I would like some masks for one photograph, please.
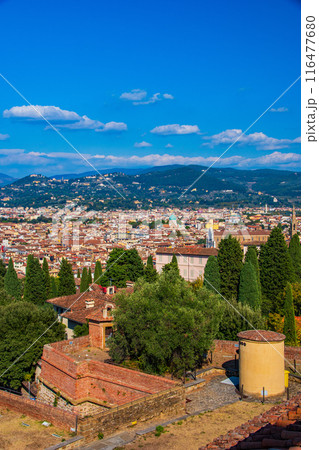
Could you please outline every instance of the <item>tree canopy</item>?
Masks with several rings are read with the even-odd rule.
[[[80,286],[80,291],[81,293],[86,291],[87,290],[89,286],[88,273],[86,267],[84,267],[82,271],[81,281]]]
[[[144,271],[144,277],[147,282],[151,283],[157,280],[157,274],[158,276],[156,269],[154,268],[153,259],[151,255],[150,254],[147,260],[147,264]]]
[[[40,264],[39,260],[30,254],[27,259],[26,275],[25,279],[24,286],[23,300],[29,302],[40,305],[45,303],[46,297],[46,292],[45,277]]]
[[[284,310],[284,325],[283,332],[286,337],[285,343],[292,345],[296,345],[297,340],[295,320],[295,314],[294,310],[293,301],[292,288],[290,283],[287,283]]]
[[[21,297],[21,284],[19,280],[13,264],[12,258],[10,258],[7,270],[6,271],[4,278],[4,289],[8,295],[14,297],[18,301]]]
[[[298,234],[294,234],[289,244],[289,253],[291,258],[294,277],[293,281],[301,283],[301,247],[300,240]]]
[[[95,265],[94,276],[94,282],[96,282],[100,283],[100,278],[102,275],[102,267],[101,262],[102,261],[98,260]]]
[[[58,296],[62,296],[71,295],[76,293],[75,281],[73,273],[71,264],[64,258],[63,257],[61,264],[58,276],[59,281],[58,286]]]
[[[271,232],[267,242],[263,245],[261,247],[259,259],[260,267],[260,275],[263,297],[265,297],[267,304],[268,312],[279,312],[277,298],[280,293],[285,289],[287,282],[291,282],[293,279],[293,272],[291,258],[289,254],[287,245],[286,245],[282,231],[279,227],[275,227]]]
[[[26,375],[33,375],[36,367],[36,363],[40,358],[42,354],[44,344],[64,339],[65,326],[58,321],[56,321],[57,317],[52,307],[47,305],[40,307],[29,302],[20,301],[12,303],[6,306],[0,306],[0,374],[3,374],[1,378],[1,384],[15,389],[19,388]],[[55,321],[54,325],[47,329]]]
[[[208,259],[205,266],[204,273],[204,283],[203,281],[204,286],[208,289],[216,292],[215,289],[219,292],[220,292],[220,276],[218,260],[215,256],[211,255]]]
[[[193,369],[202,362],[204,355],[211,347],[217,331],[221,316],[221,310],[219,302],[215,295],[206,289],[202,289],[196,292],[188,286],[187,282],[169,271],[160,275],[157,280],[151,284],[141,280],[135,285],[134,293],[130,295],[123,293],[117,295],[117,308],[114,313],[115,319],[115,333],[110,342],[110,355],[118,363],[129,357],[138,362],[140,369],[150,373],[162,373],[169,371],[177,375],[182,375],[185,370]]]
[[[126,286],[126,281],[132,281],[134,282],[144,274],[144,265],[136,249],[125,250],[121,248],[114,248],[111,252],[107,261],[106,269],[102,276],[100,283],[103,286],[109,286],[111,284],[120,288]]]
[[[230,235],[226,238],[221,240],[219,247],[218,258],[218,262],[220,270],[220,276],[221,282],[220,286],[221,290],[221,294],[229,300],[233,298],[237,300],[240,273],[243,265],[243,253],[239,243],[237,239]]]
[[[251,262],[247,260],[244,265],[241,271],[240,276],[239,289],[238,300],[240,303],[247,304],[253,309],[259,309],[261,306],[261,301],[260,290],[258,285],[257,276],[255,268]]]

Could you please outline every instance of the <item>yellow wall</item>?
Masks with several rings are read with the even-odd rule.
[[[284,342],[269,342],[251,341],[240,338],[239,381],[239,387],[243,387],[243,393],[262,397],[263,386],[267,392],[267,397],[281,394],[285,392],[284,379]]]

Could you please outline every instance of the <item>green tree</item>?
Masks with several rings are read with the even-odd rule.
[[[59,272],[58,277],[59,281],[58,288],[58,296],[62,296],[71,295],[76,293],[75,281],[73,273],[71,264],[65,259],[63,258],[61,263]]]
[[[42,354],[44,344],[64,339],[65,326],[56,320],[58,317],[51,306],[45,305],[40,307],[29,302],[22,301],[0,307],[0,364],[1,384],[16,389],[20,387],[26,375],[33,376],[37,362],[40,358]]]
[[[56,285],[56,281],[54,277],[52,275],[50,278],[50,294],[49,298],[56,298],[58,295],[58,290]]]
[[[258,329],[265,329],[265,320],[262,315],[260,310],[253,310],[249,305],[238,302],[234,299],[223,303],[224,309],[222,319],[219,326],[219,330],[217,334],[217,339],[228,340],[237,340],[237,334],[241,331],[245,331],[253,328]]]
[[[179,277],[180,275],[178,263],[177,258],[175,254],[173,254],[171,262],[163,266],[162,270],[165,274],[166,273],[170,272],[172,276]]]
[[[126,281],[131,281],[135,282],[138,278],[142,277],[144,273],[144,265],[136,249],[125,250],[120,248],[114,248],[111,252],[107,261],[106,269],[101,278],[100,283],[103,286],[109,286],[111,283],[120,288],[126,286]]]
[[[98,260],[95,265],[94,276],[94,282],[97,282],[97,280],[100,284],[100,279],[102,275],[102,267],[101,262],[102,261]]]
[[[21,285],[16,272],[14,268],[12,258],[10,258],[8,266],[6,273],[4,277],[4,288],[8,295],[13,297],[17,300],[21,300]]]
[[[221,240],[219,245],[218,258],[218,262],[220,270],[220,275],[221,283],[220,281],[221,294],[229,300],[232,298],[237,298],[238,292],[240,274],[243,264],[243,253],[239,243],[237,239],[229,235],[227,238]]]
[[[259,259],[260,269],[260,275],[263,297],[263,302],[265,302],[267,312],[280,313],[277,299],[279,294],[285,289],[287,282],[291,282],[293,279],[293,273],[292,264],[287,245],[286,245],[282,231],[279,227],[275,227],[271,232],[267,242],[263,245],[261,247]]]
[[[295,234],[291,239],[290,243],[289,244],[289,253],[292,261],[292,265],[294,274],[294,279],[293,281],[301,283],[301,247],[300,240],[298,234]]]
[[[248,260],[244,264],[240,274],[240,278],[238,300],[240,303],[247,304],[253,309],[259,309],[261,306],[261,301],[260,292],[257,280],[256,271],[252,263]]]
[[[260,278],[260,270],[259,266],[258,255],[256,247],[249,247],[249,248],[246,253],[245,258],[245,262],[251,262],[255,270],[257,281],[259,292],[259,301],[261,304],[262,294]]]
[[[211,347],[217,331],[221,315],[221,310],[219,302],[212,292],[204,289],[195,292],[182,277],[171,278],[171,272],[160,274],[156,282],[151,284],[142,279],[138,281],[133,294],[129,295],[120,292],[117,297],[117,308],[114,313],[115,327],[116,331],[110,341],[110,356],[118,363],[128,357],[138,362],[140,369],[150,373],[162,373],[169,371],[177,375],[182,375],[184,371],[200,366],[203,360],[204,355]]]
[[[80,270],[78,267],[77,272],[77,278],[80,279],[81,277]]]
[[[46,299],[46,293],[45,276],[42,270],[39,260],[30,254],[27,259],[26,275],[25,279],[24,286],[23,300],[27,302],[31,302],[39,305],[44,304]]]
[[[151,283],[157,280],[157,272],[153,264],[153,259],[151,255],[149,255],[145,269],[144,273],[144,277],[147,282]]]
[[[92,275],[91,268],[89,268],[88,275],[88,288],[92,283]]]
[[[293,303],[292,288],[290,283],[287,283],[284,312],[284,325],[283,332],[286,336],[285,343],[292,345],[296,345],[297,340],[295,320],[295,316]]]
[[[42,266],[42,268],[44,276],[45,296],[45,300],[46,299],[50,298],[51,285],[51,281],[48,264],[46,258],[44,258]]]
[[[7,269],[2,259],[0,259],[0,279],[1,277],[4,278]]]
[[[211,255],[208,259],[205,266],[204,273],[204,285],[207,289],[215,291],[220,292],[220,274],[218,260],[216,256]]]
[[[89,334],[89,323],[87,320],[84,324],[80,325],[76,325],[74,328],[74,337],[79,337],[84,336]]]
[[[81,293],[86,291],[87,290],[89,285],[88,282],[88,273],[86,267],[84,267],[82,271],[81,281],[80,286],[80,291]]]

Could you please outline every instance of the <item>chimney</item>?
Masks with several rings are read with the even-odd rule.
[[[93,299],[89,299],[85,301],[86,308],[90,308],[94,307],[95,303]]]
[[[103,308],[102,312],[104,320],[105,319],[107,318],[107,309],[105,308]]]

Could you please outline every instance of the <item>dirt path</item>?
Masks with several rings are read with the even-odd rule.
[[[141,448],[152,450],[198,450],[199,446],[204,446],[215,438],[238,426],[252,418],[271,408],[272,404],[251,403],[239,402],[224,406],[214,411],[197,416],[191,417],[181,422],[177,422],[166,427],[164,432],[160,436],[156,437],[154,432],[137,438],[134,442],[125,446],[125,449],[137,450]]]
[[[66,440],[70,438],[70,434],[59,429],[53,426],[46,427],[42,425],[42,421],[38,421],[12,411],[2,408],[0,411],[0,449],[11,450],[41,450],[53,445],[60,443],[64,439]],[[56,434],[62,436],[59,438],[51,435]],[[23,423],[29,425],[29,426],[22,425]]]

